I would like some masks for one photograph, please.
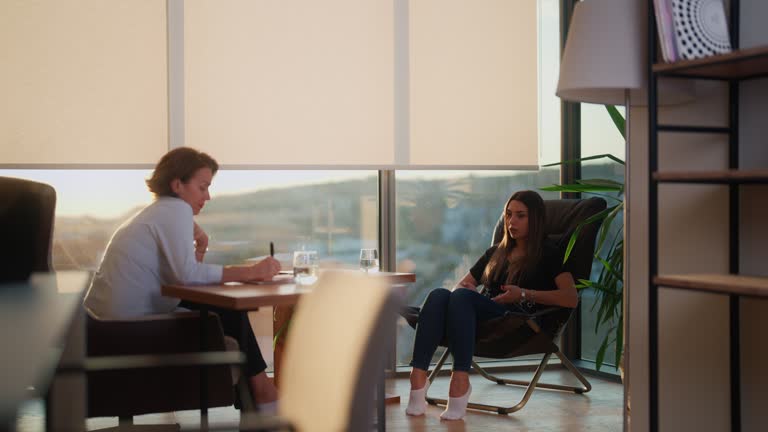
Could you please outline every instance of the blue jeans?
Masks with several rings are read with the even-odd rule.
[[[493,301],[472,289],[458,289],[450,291],[441,287],[430,292],[420,311],[417,327],[411,366],[425,370],[429,370],[429,365],[437,347],[444,337],[447,337],[448,348],[454,358],[453,371],[469,371],[474,350],[477,324],[490,319],[503,316],[507,311],[506,307]]]

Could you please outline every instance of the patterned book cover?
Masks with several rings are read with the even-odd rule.
[[[661,50],[664,62],[675,62],[680,58],[677,49],[677,43],[674,30],[673,18],[671,0],[654,0],[655,12]]]
[[[675,35],[677,42],[677,49],[680,59],[695,59],[730,52],[731,48],[726,17],[722,0],[672,0],[673,16]]]

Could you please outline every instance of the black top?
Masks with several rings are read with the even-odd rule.
[[[534,271],[523,274],[513,283],[527,290],[544,291],[556,290],[555,277],[561,273],[573,271],[569,268],[573,260],[563,264],[563,253],[552,240],[545,240],[541,258]],[[497,246],[491,246],[478,260],[470,270],[471,275],[479,282]],[[506,267],[500,278],[485,283],[487,289],[486,294],[492,298],[502,293],[500,286],[506,283],[507,275]],[[524,304],[522,309],[528,312],[536,312],[538,304],[526,308]],[[509,309],[519,310],[521,305],[506,305]]]

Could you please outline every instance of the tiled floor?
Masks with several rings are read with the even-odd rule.
[[[401,403],[387,405],[387,431],[415,432],[428,431],[570,431],[611,432],[620,431],[622,427],[622,415],[621,406],[623,398],[622,385],[591,377],[587,377],[593,385],[593,390],[585,395],[537,389],[526,406],[519,412],[506,416],[470,410],[463,421],[449,422],[440,420],[441,407],[429,406],[425,416],[413,418],[405,415],[409,385],[407,378],[393,379],[388,382],[388,392],[401,395]],[[523,396],[522,388],[499,386],[477,375],[472,375],[473,401],[483,403],[513,405]],[[178,423],[185,429],[199,429],[199,415],[197,411],[185,411],[174,413],[155,414],[136,417],[136,424]],[[22,432],[40,432],[44,430],[42,403],[33,401],[24,406],[20,412],[17,431]],[[238,412],[231,407],[211,409],[208,422],[211,426],[236,425],[238,421]],[[117,425],[117,418],[96,418],[87,420],[87,430],[93,430]],[[430,395],[436,397],[447,396],[448,377],[439,377],[430,388]],[[556,370],[544,374],[543,381],[576,383],[565,371]],[[501,376],[519,379],[528,379],[531,373],[506,373]]]

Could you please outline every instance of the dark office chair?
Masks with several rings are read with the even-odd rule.
[[[51,249],[56,201],[56,192],[50,185],[17,178],[0,177],[0,237],[4,243],[0,251],[0,261],[2,268],[0,272],[0,282],[8,282],[26,280],[32,272],[51,272]]]
[[[151,413],[170,412],[200,408],[200,368],[196,366],[183,366],[150,367],[154,363],[164,361],[176,354],[195,353],[200,349],[200,317],[198,312],[181,312],[172,314],[153,315],[129,320],[100,320],[88,317],[87,326],[87,354],[90,359],[98,358],[102,361],[116,359],[104,370],[89,370],[88,375],[88,395],[87,399],[88,417],[118,417],[121,425],[131,424],[133,416]],[[228,406],[233,404],[235,394],[231,369],[225,365],[207,367],[208,407]],[[218,316],[210,314],[206,323],[207,347],[209,351],[225,351],[226,347],[222,328]],[[146,355],[140,364],[132,365],[119,356],[135,356]],[[167,425],[170,430],[178,430],[178,425]],[[152,430],[158,430],[154,424]]]
[[[467,407],[506,414],[517,411],[524,407],[536,387],[585,393],[591,390],[591,385],[561,352],[556,342],[575,309],[556,307],[550,307],[531,315],[511,314],[487,321],[478,326],[475,350],[475,356],[500,359],[537,354],[544,355],[531,381],[508,380],[491,375],[473,361],[471,366],[485,378],[502,385],[518,385],[527,387],[523,397],[516,405],[505,407],[470,402]],[[546,211],[545,232],[564,250],[567,246],[570,237],[580,223],[606,209],[606,202],[599,197],[580,200],[545,200]],[[601,222],[597,221],[585,226],[581,230],[570,256],[574,279],[588,279],[590,274],[596,235]],[[552,354],[557,355],[563,364],[584,386],[573,386],[539,383],[540,378]],[[492,244],[498,243],[503,238],[503,213],[495,227]],[[450,353],[446,350],[429,376],[430,383],[434,380]],[[410,326],[415,327],[418,308],[413,308],[405,314]],[[429,404],[446,404],[446,399],[426,397]],[[540,322],[545,322],[547,326],[541,327]]]

